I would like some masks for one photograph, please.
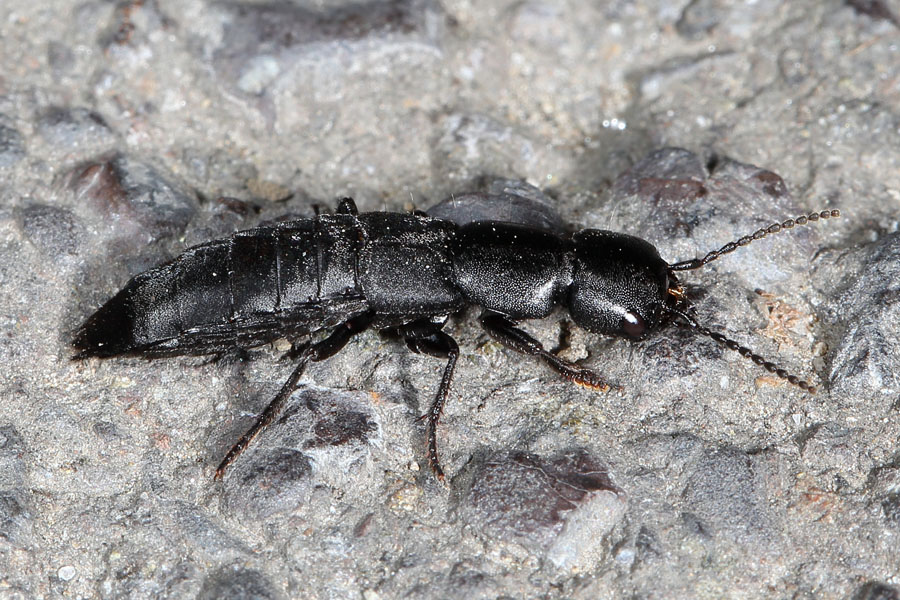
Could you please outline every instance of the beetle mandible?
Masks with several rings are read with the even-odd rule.
[[[469,305],[481,306],[480,324],[490,336],[509,349],[539,358],[564,378],[589,388],[608,391],[611,386],[596,372],[555,355],[516,325],[519,321],[546,317],[559,305],[565,306],[575,324],[593,333],[640,340],[671,322],[714,339],[803,390],[814,393],[815,387],[736,342],[699,324],[689,312],[689,302],[675,273],[701,267],[738,248],[775,232],[839,215],[839,210],[825,210],[770,225],[698,258],[668,264],[652,244],[635,236],[590,228],[568,236],[534,227],[497,221],[478,221],[462,225],[422,213],[358,212],[352,199],[344,198],[335,213],[259,227],[187,249],[172,261],[137,275],[80,326],[72,342],[78,359],[127,355],[162,357],[181,355],[219,355],[285,338],[292,341],[307,340],[287,353],[297,361],[290,376],[254,424],[223,458],[214,475],[217,480],[260,432],[272,422],[298,384],[308,362],[325,360],[340,351],[352,338],[368,328],[398,332],[412,351],[446,359],[443,376],[427,414],[427,458],[437,478],[444,478],[436,443],[436,428],[448,395],[460,348],[442,328],[448,317]],[[331,329],[323,340],[308,342],[311,333]]]

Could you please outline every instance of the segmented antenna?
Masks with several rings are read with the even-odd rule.
[[[744,236],[737,240],[729,243],[717,250],[710,252],[702,258],[678,262],[669,266],[669,271],[681,271],[698,269],[728,253],[732,252],[739,248],[747,245],[752,242],[793,227],[805,225],[810,222],[815,222],[821,219],[836,218],[840,216],[840,211],[836,209],[825,210],[770,225],[758,230],[750,235]]]
[[[681,321],[675,320],[676,325],[693,330],[712,339],[723,346],[740,354],[784,380],[812,394],[816,393],[816,387],[783,369],[747,348],[721,334],[702,326],[693,318],[680,310],[669,308],[667,311],[683,320]]]

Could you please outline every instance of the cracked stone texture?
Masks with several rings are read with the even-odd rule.
[[[897,598],[900,587],[900,363],[900,74],[900,4],[895,0],[541,2],[528,0],[235,1],[189,0],[6,0],[0,4],[0,548],[1,598],[720,598]],[[71,361],[68,343],[79,324],[132,276],[193,244],[265,222],[309,216],[349,194],[363,211],[439,207],[461,221],[489,214],[549,228],[611,228],[642,236],[670,263],[693,258],[766,225],[822,208],[841,208],[843,216],[758,241],[699,270],[679,273],[699,320],[820,386],[818,395],[807,395],[712,341],[672,327],[638,343],[589,336],[561,318],[526,325],[544,344],[603,373],[622,393],[598,394],[561,381],[539,364],[506,352],[477,329],[475,309],[452,318],[445,329],[460,342],[461,360],[438,436],[447,477],[441,484],[428,471],[422,422],[442,365],[374,332],[362,335],[330,361],[311,365],[284,412],[219,483],[211,480],[215,465],[291,372],[281,342],[213,363],[194,358]]]

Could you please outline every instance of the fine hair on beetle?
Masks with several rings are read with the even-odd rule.
[[[74,336],[75,360],[129,355],[153,358],[186,355],[220,356],[286,338],[294,344],[286,357],[296,362],[291,374],[248,431],[231,447],[215,471],[215,479],[223,477],[229,466],[276,417],[295,389],[309,362],[323,361],[341,351],[351,339],[369,328],[392,333],[404,340],[411,351],[446,360],[438,389],[425,415],[428,462],[438,479],[444,477],[437,446],[437,426],[448,396],[459,353],[457,342],[442,329],[450,316],[472,305],[483,309],[478,321],[487,334],[509,350],[536,357],[568,381],[604,392],[613,387],[597,372],[556,355],[518,326],[518,322],[547,317],[559,306],[565,307],[576,325],[592,333],[639,340],[671,323],[709,337],[804,391],[815,393],[814,386],[734,341],[698,323],[676,274],[702,267],[747,244],[795,226],[839,216],[839,210],[825,210],[770,225],[695,259],[668,264],[649,241],[622,233],[585,228],[569,236],[535,226],[497,221],[474,221],[462,224],[421,213],[358,212],[353,199],[343,198],[334,213],[263,226],[189,248],[173,260],[135,276],[82,324]],[[323,338],[311,339],[320,330],[328,332]]]

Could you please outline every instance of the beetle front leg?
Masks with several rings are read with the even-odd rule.
[[[511,320],[500,314],[486,311],[479,318],[481,325],[490,336],[504,346],[517,352],[536,356],[567,380],[588,388],[604,392],[610,391],[611,386],[598,374],[573,362],[567,361],[546,350],[540,342],[521,329],[517,328]]]
[[[447,362],[438,391],[428,412],[420,417],[427,420],[428,455],[429,463],[437,478],[443,481],[444,475],[439,459],[437,450],[436,433],[437,426],[449,393],[452,378],[459,353],[458,345],[453,338],[441,330],[442,324],[435,323],[427,320],[420,320],[400,327],[399,331],[404,337],[409,348],[415,352],[439,358],[446,358]]]
[[[363,313],[348,320],[333,330],[328,337],[314,344],[305,346],[297,355],[298,363],[288,379],[254,424],[232,447],[217,467],[214,479],[222,479],[227,469],[249,445],[275,418],[295,388],[309,361],[315,362],[324,360],[338,353],[357,334],[365,330],[371,323],[374,316],[370,313]]]

